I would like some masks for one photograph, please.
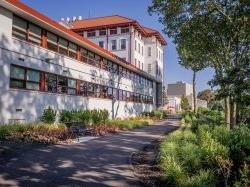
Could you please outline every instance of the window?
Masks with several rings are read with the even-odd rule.
[[[138,43],[138,53],[140,53],[140,47],[141,49],[140,44],[140,43]]]
[[[126,50],[126,39],[121,39],[120,42],[120,46],[121,44],[120,49],[122,50]]]
[[[144,69],[143,66],[143,62],[141,65],[141,69],[143,70]]]
[[[122,92],[122,100],[125,101],[126,101],[127,97],[127,93],[124,89]]]
[[[105,29],[103,30],[99,30],[99,36],[105,36],[106,34],[106,30]]]
[[[140,70],[140,61],[138,61],[138,67]]]
[[[113,99],[113,88],[112,87],[108,87],[108,98]]]
[[[38,71],[31,70],[27,70],[27,78],[26,87],[27,89],[36,90],[40,90],[40,72]]]
[[[135,68],[137,65],[137,59],[135,57]]]
[[[50,50],[57,52],[58,50],[57,40],[57,36],[49,32],[47,34],[47,48]]]
[[[25,88],[25,69],[23,69],[23,68],[11,65],[10,68],[10,87],[13,88]]]
[[[108,87],[104,86],[101,86],[101,90],[102,90],[101,94],[103,98],[108,98]]]
[[[99,89],[99,85],[92,83],[88,83],[87,86],[87,96],[94,97],[99,97],[100,94]]]
[[[68,86],[67,78],[66,77],[58,76],[57,81],[57,93],[66,94],[67,92],[67,84]]]
[[[87,37],[95,37],[96,36],[96,32],[94,31],[88,31],[87,33]]]
[[[135,39],[135,52],[137,49],[137,41]]]
[[[95,67],[100,68],[100,63],[101,57],[99,55],[95,54],[95,59],[94,66],[97,66]]]
[[[99,46],[103,48],[104,48],[104,41],[99,41]]]
[[[32,90],[40,90],[40,72],[38,71],[28,69],[28,70],[22,67],[15,66],[11,65],[10,68],[10,87],[13,88],[24,88]]]
[[[22,40],[26,40],[27,38],[26,39],[27,35],[27,25],[28,25],[27,21],[24,20],[16,16],[14,16],[13,19],[13,25],[12,32],[13,36],[17,38]]]
[[[123,100],[123,91],[119,89],[118,92],[119,96],[118,94],[118,100]]]
[[[148,73],[152,73],[152,64],[148,64]]]
[[[121,29],[121,33],[129,33],[129,27],[122,27]]]
[[[114,63],[113,62],[112,72],[118,74],[119,74],[118,69],[118,65]]]
[[[148,47],[148,56],[151,56],[151,47]]]
[[[87,96],[87,82],[83,81],[80,81],[80,95]]]
[[[141,48],[141,53],[143,57],[143,45]]]
[[[59,39],[59,43],[58,41],[59,45],[59,51],[58,51],[60,54],[68,56],[68,41],[64,39],[60,38]]]
[[[87,54],[88,58],[87,61],[88,59],[88,64],[93,65],[95,65],[94,55],[95,54],[89,51],[88,52],[88,56]]]
[[[83,63],[87,63],[87,61],[88,51],[85,49],[81,48],[80,51],[80,61],[85,62]]]
[[[76,80],[74,79],[68,79],[68,94],[72,95],[76,95],[77,91],[76,90]]]
[[[111,40],[111,48],[112,50],[116,50],[117,48],[117,41],[115,40]]]
[[[47,74],[46,72],[45,77],[45,91],[53,93],[56,93],[57,91],[57,76],[53,74]]]
[[[41,46],[42,42],[42,29],[30,23],[29,26],[29,30],[28,41],[29,41],[34,44]]]
[[[115,29],[110,29],[110,35],[114,35],[117,34],[117,28],[113,28]]]
[[[74,43],[69,43],[69,48],[68,46],[69,52],[69,57],[76,59],[77,57],[77,45],[73,44]]]

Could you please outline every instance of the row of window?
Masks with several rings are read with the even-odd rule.
[[[121,39],[119,40],[111,40],[111,49],[112,51],[119,50],[126,50],[127,46],[127,40],[125,39]],[[103,41],[99,41],[99,46],[103,48],[105,48],[105,42]],[[117,45],[118,41],[120,45],[119,44],[119,49],[118,47],[118,43]]]
[[[138,44],[136,39],[135,42],[135,51],[139,51],[137,52],[143,56],[144,52],[143,48],[144,50],[143,46],[138,42]]]
[[[87,37],[93,37],[97,36],[97,31],[95,30],[89,30],[91,31],[87,31]],[[118,34],[118,28],[113,28],[109,29],[109,35],[114,35]],[[106,36],[107,34],[107,29],[100,29],[102,30],[98,30],[99,34],[99,36]],[[121,31],[120,29],[121,34],[129,33],[129,27],[121,27]]]
[[[138,60],[135,58],[134,63],[135,66],[142,70],[143,70],[143,63]]]
[[[43,72],[15,65],[10,65],[10,87],[12,88],[34,90],[47,92],[54,93],[65,94],[82,96],[91,97],[101,98],[114,99],[124,101],[138,102],[149,103],[153,103],[152,97],[119,89],[80,80],[73,79],[58,75]]]
[[[153,82],[125,68],[94,53],[83,48],[81,48],[75,44],[69,41],[50,32],[48,32],[33,24],[28,22],[20,17],[14,16],[13,19],[13,36],[19,39],[28,41],[32,43],[37,45],[46,47],[48,49],[53,51],[70,57],[78,60],[84,63],[97,67],[124,77],[148,87],[153,87]],[[125,40],[121,41],[121,48],[126,47],[126,41]],[[116,45],[114,42],[114,49]],[[41,42],[45,42],[45,44]]]

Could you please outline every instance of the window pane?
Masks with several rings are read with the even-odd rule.
[[[26,40],[27,32],[27,22],[24,20],[16,16],[14,16],[13,19],[13,36],[22,40]]]
[[[111,40],[111,46],[112,50],[116,50],[117,48],[116,44],[116,40]]]
[[[87,83],[83,81],[81,81],[80,84],[80,95],[82,95],[86,96],[87,95],[86,91],[87,93]]]
[[[76,89],[70,88],[68,88],[68,94],[72,95],[76,95]]]
[[[50,42],[54,42],[57,43],[57,36],[49,32],[47,34],[47,38]]]
[[[27,81],[26,86],[27,89],[38,90],[40,89],[40,87],[39,83],[28,82]]]
[[[45,90],[49,92],[56,93],[57,91],[57,79],[56,75],[50,74],[45,74]]]
[[[13,88],[24,88],[24,81],[16,80],[10,80],[10,87]]]
[[[31,70],[27,70],[27,80],[30,81],[39,82],[40,80],[40,72]]]
[[[60,77],[58,77],[57,88],[57,92],[60,93],[67,93],[67,78],[63,77],[58,76]]]
[[[60,38],[59,39],[59,45],[61,45],[63,47],[67,48],[68,46],[68,41],[64,39]]]
[[[74,43],[69,43],[69,49],[76,52],[77,50],[77,45],[73,44]]]
[[[126,50],[126,39],[121,39],[121,48],[122,50]]]
[[[11,66],[10,69],[10,76],[11,78],[24,79],[25,75],[25,70],[23,68],[14,66]]]
[[[32,24],[29,24],[29,41],[30,41],[35,44],[40,45],[41,45],[42,41],[41,43],[41,39],[42,29]]]
[[[75,88],[76,88],[76,80],[72,79],[68,79],[68,87]]]

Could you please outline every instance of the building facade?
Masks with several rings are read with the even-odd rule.
[[[123,61],[116,55],[77,34],[71,30],[57,23],[33,9],[18,1],[14,0],[6,0],[0,2],[0,21],[1,25],[0,30],[0,105],[0,123],[9,123],[17,121],[23,121],[27,122],[38,121],[44,109],[50,106],[57,111],[77,109],[107,109],[110,113],[110,117],[126,117],[136,115],[144,111],[149,111],[157,107],[157,85],[161,84],[160,80],[150,74],[135,67],[131,64]]]

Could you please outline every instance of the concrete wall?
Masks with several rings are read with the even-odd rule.
[[[110,117],[113,109],[115,117],[126,117],[136,115],[144,111],[149,111],[154,109],[154,105],[121,101],[116,101],[112,104],[112,100],[86,97],[80,96],[72,96],[60,94],[44,93],[44,92],[13,89],[9,88],[9,84],[10,64],[15,64],[47,72],[96,83],[139,93],[149,95],[155,96],[155,88],[147,88],[135,83],[131,80],[113,75],[105,71],[86,64],[79,63],[79,61],[66,57],[37,46],[12,38],[12,13],[0,7],[0,21],[1,25],[0,30],[0,101],[0,123],[8,123],[16,119],[19,119],[23,121],[37,121],[41,115],[43,110],[49,106],[53,107],[57,111],[83,108],[87,109],[107,109],[110,113]],[[53,59],[51,63],[44,62],[45,58]],[[65,69],[69,70],[65,73]]]

